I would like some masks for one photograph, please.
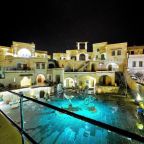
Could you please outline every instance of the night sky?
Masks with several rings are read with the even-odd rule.
[[[17,3],[11,2],[6,2],[0,5],[0,45],[5,45],[10,46],[12,41],[30,42],[34,42],[36,45],[36,49],[49,51],[50,53],[55,52],[63,52],[67,49],[74,49],[77,41],[89,41],[89,52],[91,49],[91,45],[92,43],[108,41],[110,43],[123,42],[127,42],[131,45],[144,45],[144,8],[143,4],[139,1],[134,2],[126,3],[122,0],[109,1],[95,0],[82,1],[78,0],[54,0],[42,1],[40,3],[36,2],[31,3],[26,1]]]

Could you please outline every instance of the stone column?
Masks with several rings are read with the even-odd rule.
[[[81,43],[77,42],[77,47],[78,51],[80,48],[80,44]]]
[[[85,48],[87,51],[87,46],[88,42],[85,42]]]

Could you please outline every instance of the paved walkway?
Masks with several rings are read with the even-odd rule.
[[[5,117],[0,113],[0,144],[21,144],[21,136],[20,134],[15,127],[13,127]]]

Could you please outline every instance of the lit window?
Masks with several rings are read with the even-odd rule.
[[[115,51],[112,51],[112,56],[115,56]]]
[[[133,61],[132,63],[132,67],[136,67],[136,61]]]
[[[121,50],[118,50],[117,53],[117,55],[121,55]]]
[[[139,67],[143,67],[143,62],[141,61],[139,61]]]

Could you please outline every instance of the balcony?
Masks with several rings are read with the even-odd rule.
[[[6,73],[8,71],[32,71],[33,69],[29,67],[22,68],[14,67],[9,67],[5,68]]]

